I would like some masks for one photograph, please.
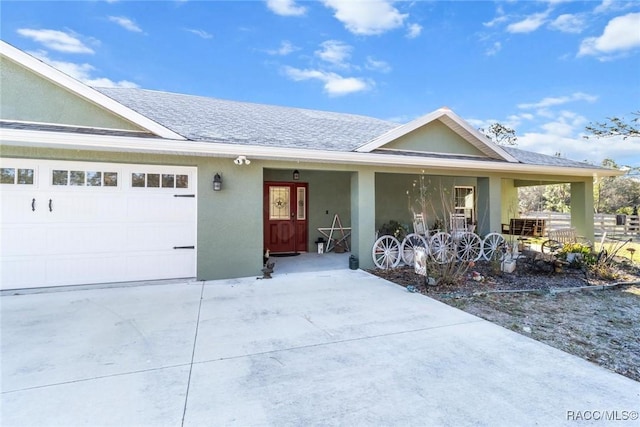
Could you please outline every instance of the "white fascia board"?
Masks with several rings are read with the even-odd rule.
[[[187,140],[183,136],[165,127],[141,114],[119,103],[111,98],[58,70],[38,59],[24,52],[1,40],[0,41],[0,54],[41,76],[46,79],[107,110],[114,114],[119,116],[152,133],[166,139],[181,140]]]
[[[518,162],[518,160],[492,141],[479,131],[471,126],[471,125],[459,116],[450,110],[446,110],[444,115],[445,115],[456,123],[466,131],[471,134],[471,136],[477,140],[477,144],[472,144],[483,151],[479,146],[484,146],[495,153],[503,159],[510,162]]]
[[[408,168],[427,168],[441,170],[461,170],[488,173],[502,172],[513,173],[551,175],[565,175],[578,177],[595,176],[611,176],[624,175],[622,171],[593,168],[578,168],[523,164],[482,160],[433,158],[387,154],[313,150],[292,148],[243,145],[213,142],[177,141],[149,138],[123,137],[54,132],[45,132],[0,128],[0,144],[16,146],[119,152],[129,152],[210,157],[225,157],[232,158],[243,154],[251,160],[266,160],[289,161],[332,164],[333,163]]]

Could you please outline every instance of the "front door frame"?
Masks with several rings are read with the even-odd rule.
[[[265,181],[263,193],[263,239],[264,249],[274,253],[295,253],[308,251],[308,202],[309,198],[308,183],[293,181]],[[286,187],[289,191],[289,201],[285,210],[288,208],[287,219],[271,219],[270,189],[273,187]]]

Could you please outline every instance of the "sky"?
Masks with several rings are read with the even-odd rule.
[[[598,164],[609,158],[621,166],[640,167],[640,138],[585,139],[585,126],[616,116],[630,122],[640,110],[640,1],[396,1],[384,0],[124,1],[1,1],[0,6],[0,38],[93,87],[124,86],[267,104],[358,114],[404,123],[446,106],[477,128],[484,129],[497,122],[516,131],[518,148]]]

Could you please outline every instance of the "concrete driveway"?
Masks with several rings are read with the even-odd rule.
[[[576,425],[580,419],[631,416],[640,409],[640,384],[585,361],[419,295],[361,271],[339,270],[275,276],[272,280],[244,279],[221,281],[65,291],[1,297],[2,426],[101,426],[168,426],[263,425],[286,426],[339,425]],[[638,420],[620,424],[634,425]]]

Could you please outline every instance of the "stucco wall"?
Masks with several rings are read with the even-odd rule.
[[[384,146],[384,148],[399,149],[412,151],[453,154],[487,156],[470,144],[460,136],[454,132],[440,121],[435,121],[425,126],[411,132]]]
[[[0,118],[4,120],[29,121],[33,122],[94,127],[127,130],[143,130],[124,119],[118,117],[87,101],[82,100],[76,95],[30,72],[26,72],[21,66],[2,57],[0,69],[0,85],[2,92],[0,99]]]

